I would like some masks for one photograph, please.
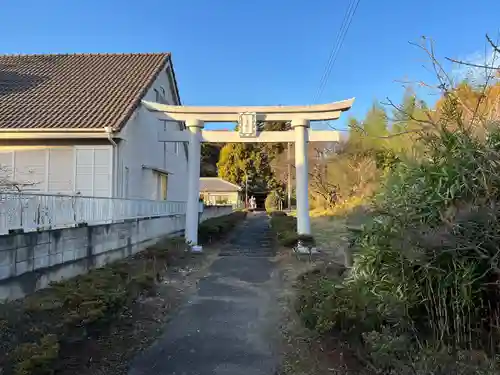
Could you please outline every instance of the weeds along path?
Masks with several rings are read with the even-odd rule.
[[[333,340],[327,343],[318,335],[305,327],[296,310],[296,298],[301,288],[306,288],[310,285],[319,277],[336,275],[341,271],[344,260],[344,254],[348,247],[350,226],[357,227],[366,222],[367,215],[361,212],[354,215],[332,215],[328,216],[323,212],[321,216],[311,215],[312,232],[321,254],[313,258],[313,262],[308,262],[307,259],[298,260],[291,253],[290,249],[283,249],[278,255],[283,281],[283,286],[280,297],[280,304],[283,310],[283,316],[281,328],[283,337],[283,360],[280,375],[321,375],[350,373],[345,369],[358,367],[356,361],[348,350],[343,347],[341,340]]]

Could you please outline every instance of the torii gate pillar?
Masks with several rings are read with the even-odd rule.
[[[188,195],[186,209],[186,219],[185,236],[186,240],[192,247],[192,251],[197,252],[202,250],[198,242],[198,226],[200,177],[201,139],[201,130],[204,126],[204,122],[200,120],[186,120],[186,126],[189,132],[188,153]]]
[[[278,143],[295,142],[296,182],[297,218],[297,233],[303,235],[311,235],[308,194],[308,142],[322,141],[339,142],[339,136],[337,132],[327,131],[309,131],[310,121],[335,120],[339,118],[341,113],[351,108],[354,98],[343,101],[318,105],[303,106],[223,107],[201,107],[177,106],[141,101],[150,112],[156,112],[158,117],[168,121],[184,122],[188,131],[165,131],[159,135],[159,142],[188,142],[188,191],[185,236],[193,251],[202,251],[198,243],[198,212],[201,142],[229,143],[234,142],[263,142]],[[202,131],[205,122],[240,122],[240,132],[229,132]],[[258,131],[257,121],[290,121],[293,129],[289,131]]]
[[[297,213],[297,231],[299,235],[310,235],[311,233],[309,212],[308,185],[308,162],[307,158],[308,148],[308,130],[310,123],[308,120],[298,119],[292,119],[291,125],[295,133],[295,153],[296,175],[296,191]]]

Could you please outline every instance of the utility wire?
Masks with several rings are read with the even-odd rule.
[[[359,4],[360,0],[351,0],[347,10],[344,16],[341,26],[339,30],[334,44],[332,48],[323,74],[321,78],[318,90],[314,98],[313,102],[317,102],[320,98],[327,84],[333,67],[337,59],[339,52],[341,49],[347,33],[349,29]]]
[[[326,64],[322,75],[320,80],[318,89],[314,98],[315,103],[324,85],[325,80],[327,79],[329,67],[331,66],[335,56],[336,51],[338,48],[339,42],[347,21],[349,15],[352,11],[352,9],[355,0],[350,0],[349,5],[345,13],[340,27],[334,40],[334,44],[333,44]]]

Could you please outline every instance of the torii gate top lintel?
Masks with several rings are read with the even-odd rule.
[[[296,106],[178,106],[142,101],[144,106],[158,117],[164,120],[185,122],[187,129],[179,131],[165,130],[159,134],[159,142],[188,142],[188,192],[185,235],[187,242],[191,244],[193,249],[202,250],[198,243],[198,210],[201,142],[214,142],[218,143],[235,142],[293,142],[295,146],[296,193],[297,209],[297,233],[302,234],[311,234],[309,215],[308,190],[308,173],[307,148],[308,142],[321,141],[339,142],[339,133],[334,131],[309,131],[310,121],[333,120],[338,119],[342,112],[349,110],[354,102],[353,98],[328,104]],[[291,121],[293,130],[281,131],[258,131],[257,121]],[[238,122],[240,126],[239,132],[202,130],[205,122]]]
[[[255,113],[258,121],[290,121],[294,119],[298,119],[311,121],[328,120],[334,120],[339,118],[341,113],[350,109],[354,103],[354,98],[325,104],[298,106],[183,106],[169,105],[146,101],[142,101],[143,105],[149,110],[153,112],[161,112],[166,120],[185,121],[195,120],[206,122],[237,122],[241,113]]]

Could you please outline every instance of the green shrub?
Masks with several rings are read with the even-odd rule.
[[[221,239],[232,229],[240,222],[245,219],[247,213],[244,211],[236,211],[231,214],[219,217],[211,218],[200,223],[198,230],[198,238],[201,244],[208,244]]]
[[[335,327],[347,331],[374,328],[387,323],[398,327],[402,324],[417,329],[424,340],[437,340],[447,345],[471,349],[483,346],[488,341],[494,348],[500,340],[494,321],[500,311],[500,292],[493,286],[498,278],[500,243],[500,179],[496,138],[500,138],[498,130],[493,131],[485,142],[475,138],[467,130],[451,132],[443,130],[430,149],[427,158],[419,162],[398,162],[374,201],[374,220],[352,235],[356,238],[352,241],[356,255],[353,268],[348,279],[339,284],[323,280],[318,286],[317,300],[309,310],[316,315],[315,328],[323,333]],[[278,236],[292,242],[291,238],[284,235],[291,223],[275,220]]]
[[[155,290],[157,270],[163,270],[172,252],[184,251],[179,239],[170,239],[161,242],[153,247],[132,257],[89,272],[71,279],[51,284],[51,287],[40,291],[18,302],[13,308],[20,308],[20,313],[15,316],[7,315],[5,331],[11,336],[5,347],[9,348],[7,356],[0,356],[0,366],[8,369],[7,373],[21,374],[52,374],[59,359],[59,347],[65,348],[80,344],[89,338],[98,337],[106,334],[113,323],[120,319],[124,310],[130,307],[141,294],[150,293]]]
[[[297,223],[296,218],[291,216],[284,215],[280,213],[271,213],[270,223],[271,229],[273,232],[279,245],[286,247],[291,248],[297,245],[299,238],[298,234],[296,233]]]
[[[373,220],[352,234],[355,257],[352,269],[345,280],[319,279],[310,291],[302,291],[297,308],[304,322],[310,327],[323,334],[336,330],[363,336],[366,350],[380,374],[494,374],[494,358],[489,359],[483,354],[493,355],[497,353],[500,342],[498,323],[500,312],[500,291],[498,287],[500,263],[500,149],[500,129],[489,129],[484,139],[479,138],[466,128],[448,130],[444,128],[428,136],[425,157],[420,160],[403,160],[392,166],[385,182],[373,200]],[[474,361],[474,353],[483,353]]]
[[[284,247],[291,248],[295,247],[297,245],[298,241],[298,236],[295,232],[287,231],[283,231],[278,234],[277,239],[279,244]]]
[[[281,199],[278,193],[274,191],[272,191],[266,196],[265,203],[265,208],[267,212],[271,212],[278,209],[280,207]]]
[[[131,278],[129,282],[129,289],[133,288],[131,287],[136,287],[139,292],[146,291],[148,291],[154,288],[155,284],[155,277],[153,274],[149,273],[143,273],[145,274],[138,275]]]
[[[409,334],[395,334],[390,330],[384,328],[381,332],[375,331],[363,333],[363,339],[369,356],[368,359],[379,374],[400,375],[426,375],[430,374],[441,375],[457,374],[462,375],[491,375],[498,374],[499,368],[494,359],[489,358],[485,353],[476,351],[454,351],[446,347],[421,347],[414,341]]]
[[[325,277],[319,278],[300,291],[297,301],[297,310],[307,327],[323,334],[327,333],[333,330],[358,334],[381,327],[384,321],[398,321],[403,324],[395,309],[390,311],[379,310],[378,300],[374,296],[367,285],[359,282],[344,283],[340,278]]]
[[[270,214],[270,225],[272,230],[276,237],[277,241],[280,245],[285,247],[292,248],[296,246],[299,241],[300,241],[305,245],[315,246],[315,242],[314,238],[310,235],[297,235],[297,221],[295,217],[286,215],[286,213],[279,211],[275,211]]]
[[[358,253],[353,270],[354,278],[371,280],[375,295],[391,295],[406,306],[408,316],[421,331],[428,332],[433,339],[440,340],[449,345],[468,348],[482,347],[485,341],[498,343],[499,338],[493,322],[499,311],[500,292],[491,283],[498,279],[497,271],[499,264],[497,255],[500,250],[500,211],[498,204],[500,188],[500,179],[495,160],[500,156],[489,142],[480,142],[466,131],[451,133],[443,132],[440,145],[432,150],[428,159],[418,165],[403,164],[393,173],[376,200],[377,214],[373,223],[364,229],[357,240]],[[455,317],[443,321],[442,316]]]
[[[55,369],[53,367],[54,360],[58,358],[59,352],[59,344],[57,336],[49,334],[50,335],[43,336],[38,343],[26,343],[18,346],[12,355],[16,363],[14,371],[14,375],[38,375],[53,374]]]

